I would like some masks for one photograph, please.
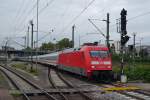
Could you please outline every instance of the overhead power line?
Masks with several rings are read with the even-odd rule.
[[[89,6],[93,4],[95,0],[92,0],[80,13],[72,19],[70,23],[64,28],[62,32],[63,32],[67,29],[68,29],[69,26],[75,21],[87,10]]]
[[[102,36],[106,37],[104,33],[103,35],[103,32],[90,20],[92,19],[88,19],[91,24],[97,29]]]
[[[26,22],[26,20],[33,10],[34,9],[36,8],[36,3],[35,3],[32,8],[31,8],[23,19],[18,26],[22,26],[21,25],[25,20]]]
[[[143,16],[148,15],[150,14],[150,11],[143,13],[133,17],[132,17],[127,20],[132,20]]]
[[[18,26],[22,26],[23,22],[27,20],[28,16],[32,13],[33,9],[35,9],[37,5],[37,3],[35,3],[32,8],[31,8],[23,19]],[[41,9],[39,12],[39,16],[50,4],[52,4],[54,0],[50,0],[47,4],[48,5],[46,5],[42,8]],[[24,30],[26,28],[24,27],[23,27],[20,32]],[[35,15],[32,19],[35,17],[36,17]],[[40,1],[41,0],[39,0],[39,1]]]
[[[51,0],[42,8],[41,9],[39,12],[40,15],[48,6],[52,4],[54,0]]]

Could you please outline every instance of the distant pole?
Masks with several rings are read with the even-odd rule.
[[[24,49],[26,49],[27,45],[26,46],[27,40],[26,42],[27,39],[25,35],[24,38]]]
[[[39,0],[37,0],[37,31],[36,44],[35,42],[36,46],[36,70],[37,68],[37,63],[38,57],[37,59],[38,51],[38,27],[39,17],[38,19],[39,15],[38,16],[39,8]]]
[[[72,48],[74,48],[74,35],[75,25],[73,25],[72,28]]]
[[[28,25],[27,34],[27,51],[26,49],[28,58],[29,61],[29,33],[30,27]]]
[[[133,33],[133,66],[135,66],[135,54],[136,50],[135,47],[135,43],[136,33]]]
[[[33,69],[33,29],[34,23],[33,25],[33,20],[30,21],[31,27],[31,72]]]
[[[6,62],[5,60],[5,66],[7,67],[8,54],[7,51],[8,39],[7,37],[5,45],[5,58]]]
[[[107,27],[107,34],[106,36],[107,46],[110,51],[109,37],[110,37],[109,34],[109,22],[110,24],[109,19],[109,13],[107,13],[107,21],[106,19]]]
[[[29,48],[29,27],[28,25],[27,36],[27,48]]]

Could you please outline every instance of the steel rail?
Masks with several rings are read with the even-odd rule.
[[[146,100],[144,98],[140,97],[127,93],[128,92],[130,91],[117,91],[115,92],[119,93],[123,95],[127,95],[126,96],[140,100]],[[133,92],[142,94],[146,96],[149,96],[150,94],[147,93],[141,90],[134,90],[136,91],[131,91]],[[109,85],[120,87],[123,87],[119,84],[109,83]],[[101,86],[104,87],[106,86]]]
[[[23,91],[25,90],[22,90],[17,82],[18,81],[13,80],[5,71],[0,68],[0,69],[4,74],[11,82],[17,89],[21,91],[21,92],[25,98],[27,100],[31,100],[28,95]],[[3,68],[1,65],[0,66],[1,67]]]
[[[51,82],[52,87],[59,90],[60,92],[59,93],[61,97],[63,97],[64,100],[68,100],[68,99],[63,93],[56,85],[52,77],[51,73],[51,69],[48,70],[50,70],[48,76],[50,84]]]
[[[66,84],[70,87],[75,89],[80,92],[78,93],[85,98],[87,100],[94,100],[92,98],[87,95],[83,92],[81,91],[77,88],[71,83],[71,82],[67,81],[58,71],[56,72],[60,79]]]
[[[4,68],[13,73],[22,79],[29,84],[37,89],[38,89],[42,92],[45,93],[48,98],[48,99],[53,100],[57,100],[55,97],[50,94],[45,90],[36,84],[31,81],[27,79],[23,76],[20,74],[19,74],[12,69],[7,67],[1,66]]]

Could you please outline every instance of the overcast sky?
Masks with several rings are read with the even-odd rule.
[[[120,16],[120,12],[124,7],[127,11],[127,19],[133,18],[130,20],[128,20],[127,27],[127,31],[130,37],[131,37],[129,43],[130,45],[132,42],[132,33],[135,32],[137,33],[137,38],[136,42],[139,43],[140,38],[143,38],[142,43],[145,44],[150,44],[150,19],[149,21],[150,15],[150,0],[97,0],[93,1],[91,5],[88,7],[89,3],[93,0],[39,0],[39,38],[49,33],[52,29],[54,30],[52,33],[42,40],[41,40],[39,44],[43,42],[47,42],[49,41],[56,42],[57,41],[65,37],[70,38],[71,38],[71,28],[74,23],[76,27],[75,30],[75,45],[78,46],[79,44],[79,34],[81,38],[81,43],[99,41],[99,40],[103,41],[105,40],[103,36],[99,34],[94,34],[86,35],[86,33],[98,33],[98,31],[89,23],[88,19],[90,18],[94,19],[98,19],[102,20],[107,18],[106,17],[107,12],[111,13],[110,14],[110,39],[116,41],[120,39],[120,34],[116,32],[116,19],[121,17]],[[4,39],[7,37],[12,37],[15,39],[12,39],[22,44],[23,44],[23,39],[21,38],[14,38],[15,37],[21,37],[26,35],[28,24],[29,26],[29,21],[33,19],[35,31],[36,29],[36,0],[0,0],[1,1],[0,6],[0,23],[1,21],[0,28],[0,44],[3,45],[4,43]],[[106,33],[106,22],[100,21],[94,21],[95,24],[102,30],[105,35]],[[20,46],[15,44],[16,43],[12,41],[11,40],[10,45],[18,48],[22,48]],[[75,19],[85,8],[87,8],[80,16]],[[53,41],[53,38],[57,38],[55,39],[57,40]],[[140,17],[135,17],[138,16]]]

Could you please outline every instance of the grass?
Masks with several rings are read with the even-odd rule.
[[[141,80],[145,82],[150,82],[150,63],[146,62],[148,63],[137,63],[136,61],[135,66],[132,65],[134,64],[129,64],[129,63],[125,65],[124,70],[124,71],[128,78],[128,80]],[[113,67],[113,71],[119,73],[120,71],[120,66],[116,65],[118,66],[114,65]]]
[[[22,96],[21,92],[17,90],[10,90],[9,92],[12,96],[17,97]]]
[[[34,69],[34,66],[32,70],[30,68],[28,64],[26,63],[16,63],[11,65],[13,66],[11,67],[14,67],[25,71],[32,74],[33,75],[37,76],[39,72],[38,71],[37,69]]]

